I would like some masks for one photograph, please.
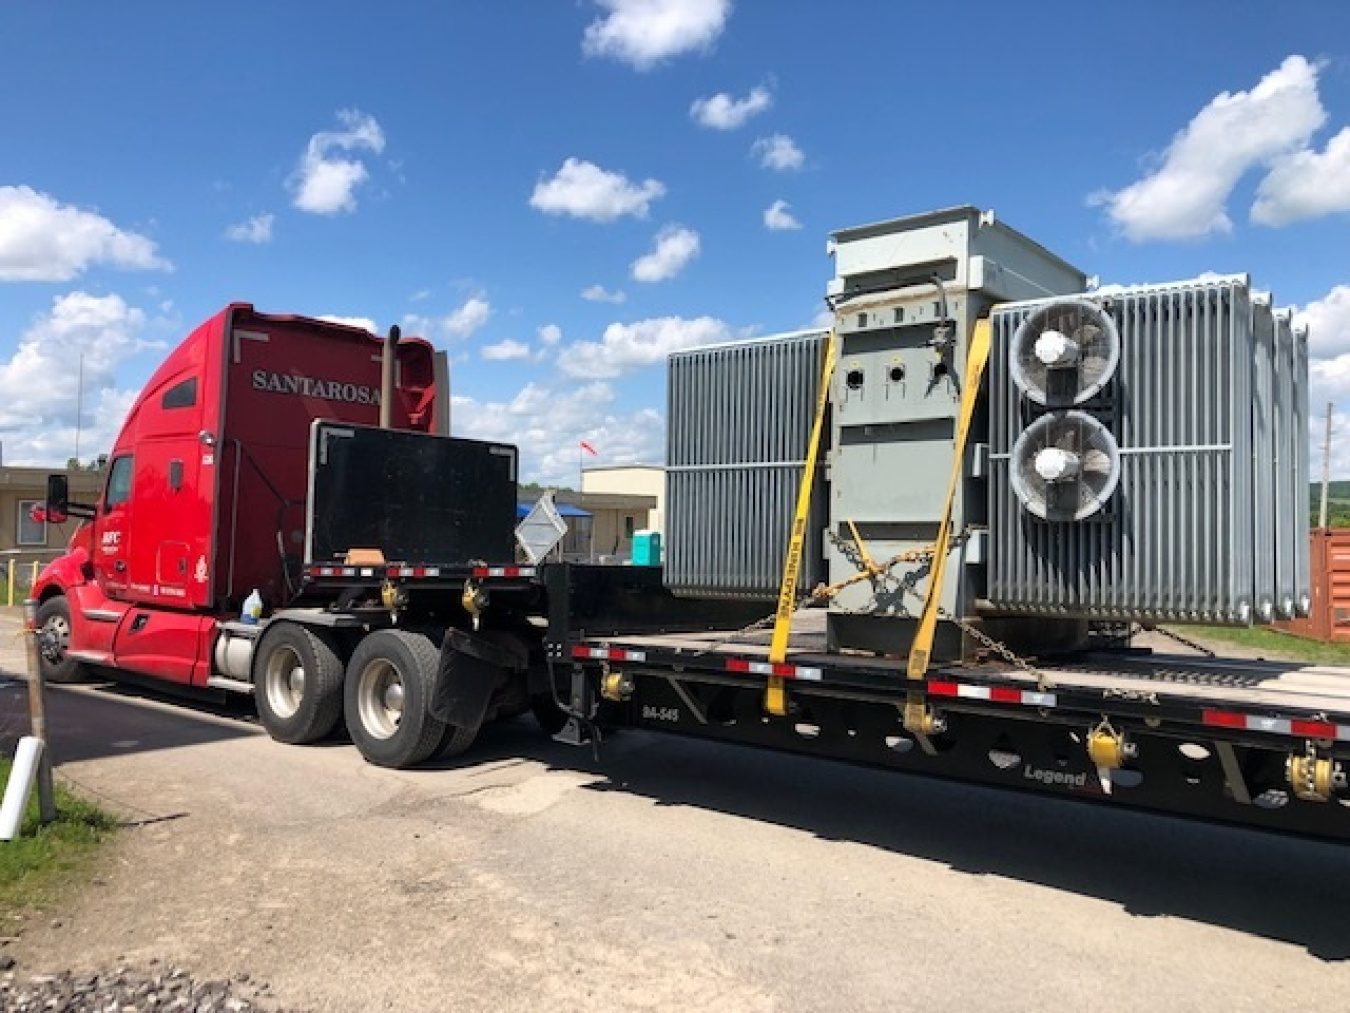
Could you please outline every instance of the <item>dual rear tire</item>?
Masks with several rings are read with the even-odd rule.
[[[283,621],[268,627],[257,648],[253,665],[255,696],[260,718],[268,733],[279,741],[296,744],[316,742],[332,734],[343,717],[352,740],[366,760],[382,767],[404,768],[425,761],[434,754],[457,755],[471,747],[478,729],[460,729],[436,718],[431,712],[440,652],[426,635],[403,630],[376,630],[363,638],[344,667],[334,638],[326,632]]]

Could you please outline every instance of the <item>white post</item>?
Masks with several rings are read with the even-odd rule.
[[[56,812],[52,766],[47,745],[47,736],[45,702],[45,683],[39,658],[37,620],[38,602],[30,597],[24,601],[25,630],[28,670],[28,691],[32,736],[39,740],[43,747],[39,754],[36,773],[38,785],[41,823],[46,824],[56,820]]]
[[[24,736],[19,741],[14,762],[0,808],[0,841],[11,841],[17,836],[21,828],[29,797],[37,777],[44,751],[42,740],[31,736]]]

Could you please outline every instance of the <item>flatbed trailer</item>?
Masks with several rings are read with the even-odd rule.
[[[1094,800],[1320,838],[1350,841],[1350,802],[1343,773],[1350,762],[1350,668],[1167,654],[1121,646],[1039,661],[995,657],[978,664],[935,665],[918,681],[907,677],[906,659],[826,650],[823,609],[797,611],[785,660],[773,665],[764,626],[677,631],[695,609],[673,598],[671,612],[634,621],[626,602],[638,599],[630,573],[564,566],[543,568],[550,618],[546,644],[562,706],[571,714],[570,741],[599,740],[607,727],[629,726],[753,745],[998,786]],[[902,715],[917,693],[939,720],[931,735],[906,732]],[[774,679],[787,686],[787,715],[775,718],[764,704]],[[736,602],[743,619],[750,603]]]

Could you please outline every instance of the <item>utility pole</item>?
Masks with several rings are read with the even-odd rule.
[[[83,353],[80,353],[78,361],[77,397],[77,414],[75,430],[74,454],[77,469],[80,465],[80,439],[82,415],[83,362]]]
[[[1328,494],[1331,438],[1332,432],[1333,403],[1328,402],[1326,412],[1326,420],[1324,444],[1322,480],[1320,501],[1319,528],[1326,529],[1328,520]]]

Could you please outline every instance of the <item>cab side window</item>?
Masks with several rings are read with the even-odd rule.
[[[115,459],[111,464],[104,499],[104,513],[124,503],[131,497],[133,456],[127,455]]]
[[[197,377],[192,377],[179,383],[164,393],[161,399],[161,408],[168,410],[195,406],[197,398]]]

